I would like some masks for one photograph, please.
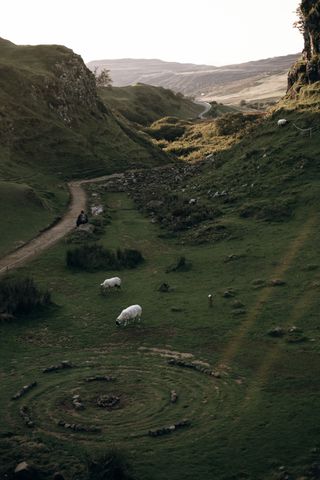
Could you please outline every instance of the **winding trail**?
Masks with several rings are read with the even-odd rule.
[[[198,115],[198,118],[203,119],[204,119],[205,114],[211,109],[211,105],[210,103],[198,100],[194,100],[194,103],[198,105],[203,106],[204,110]]]
[[[114,178],[120,178],[124,176],[124,173],[120,173],[89,179],[69,182],[68,185],[71,197],[71,201],[68,210],[63,217],[57,224],[40,234],[20,248],[6,255],[0,259],[0,275],[5,273],[15,268],[24,264],[32,258],[38,255],[44,250],[48,248],[54,244],[75,228],[75,221],[80,211],[86,207],[86,194],[82,186],[83,184],[94,183],[108,180]]]

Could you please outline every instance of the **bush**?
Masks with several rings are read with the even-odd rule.
[[[260,117],[259,115],[252,114],[232,113],[228,113],[216,119],[215,123],[216,131],[217,135],[231,135],[236,134],[245,129],[250,125],[254,124]]]
[[[35,284],[32,278],[18,279],[7,277],[0,281],[0,314],[9,314],[13,315],[22,314],[28,314],[41,307],[47,306],[51,304],[51,297],[49,291],[41,291]]]
[[[135,268],[136,266],[144,261],[144,259],[142,255],[138,250],[130,249],[126,249],[122,252],[119,248],[117,251],[117,256],[118,268]]]
[[[88,474],[88,480],[133,480],[133,478],[129,471],[128,465],[125,459],[122,454],[115,451],[111,451],[96,459],[88,460],[87,464]]]
[[[146,133],[147,133],[154,138],[158,140],[174,141],[176,139],[182,136],[185,132],[187,123],[178,119],[174,117],[165,117],[153,123],[150,127],[145,129]]]
[[[69,268],[78,268],[86,270],[92,270],[105,269],[116,270],[124,268],[134,268],[145,260],[142,255],[138,250],[128,249],[123,250],[119,249],[115,253],[105,248],[101,245],[95,244],[90,245],[86,243],[85,245],[72,249],[68,249],[66,255],[66,263]]]
[[[166,273],[174,272],[177,271],[179,272],[184,271],[188,271],[191,267],[192,266],[191,262],[188,262],[184,256],[182,256],[178,258],[176,264],[174,264],[170,266],[166,269]]]

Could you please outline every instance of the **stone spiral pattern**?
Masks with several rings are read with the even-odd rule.
[[[170,434],[170,439],[182,435],[191,441],[198,434],[205,435],[210,432],[216,416],[220,414],[225,400],[230,397],[230,389],[237,388],[234,383],[225,378],[219,379],[202,374],[198,371],[171,366],[162,358],[145,358],[131,365],[129,359],[102,364],[99,356],[97,364],[93,359],[92,366],[74,362],[76,367],[47,374],[39,373],[37,386],[17,402],[11,402],[10,406],[12,419],[19,416],[19,409],[26,408],[34,431],[42,431],[49,435],[95,442],[109,441],[116,442],[145,437],[150,430],[172,425],[186,419],[190,420],[190,427]],[[119,397],[120,401],[115,403],[114,408],[101,408],[96,401],[102,396]],[[86,381],[87,377],[111,376],[114,381]],[[178,401],[172,404],[171,393],[174,389],[178,395]],[[26,428],[21,417],[20,428]],[[75,408],[79,401],[84,408]]]

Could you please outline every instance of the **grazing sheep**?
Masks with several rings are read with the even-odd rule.
[[[287,119],[281,118],[283,119],[279,119],[277,122],[278,127],[279,126],[283,126],[287,124],[288,123]]]
[[[122,311],[116,320],[116,325],[119,326],[124,325],[122,326],[127,326],[127,324],[132,320],[133,322],[136,318],[140,323],[141,313],[142,315],[142,309],[140,305],[131,305]]]
[[[101,291],[104,293],[108,290],[112,288],[115,288],[120,289],[121,287],[121,279],[118,277],[111,277],[113,278],[105,279],[104,282],[100,284]]]

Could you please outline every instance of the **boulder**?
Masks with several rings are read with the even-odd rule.
[[[286,282],[280,279],[272,279],[269,283],[270,286],[281,286],[286,285]]]
[[[273,328],[268,331],[268,335],[272,337],[282,337],[285,333],[284,329],[282,327],[278,326]]]
[[[35,470],[25,461],[19,463],[16,467],[14,471],[14,478],[20,480],[33,480],[35,477]]]

